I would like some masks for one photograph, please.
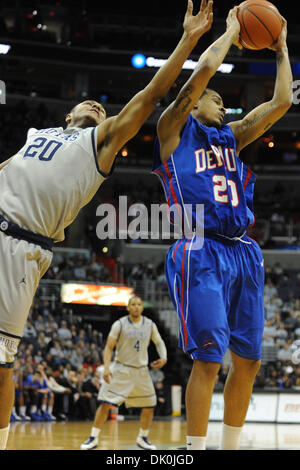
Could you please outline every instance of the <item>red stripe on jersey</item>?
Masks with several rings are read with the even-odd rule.
[[[253,173],[249,168],[247,174],[243,188],[245,191],[245,187],[246,188],[251,177]]]
[[[179,211],[179,207],[178,209],[179,204],[174,188],[173,184],[172,177],[171,173],[167,164],[167,162],[164,162],[164,167],[166,171],[167,175],[169,179],[170,184],[170,188],[173,199],[176,205],[176,208],[178,212],[179,216],[179,221],[182,217],[182,215]]]
[[[167,185],[166,181],[165,176],[163,173],[156,169],[156,170],[153,171],[155,172],[161,176],[163,180],[165,187],[167,190]],[[173,221],[174,223],[174,220],[172,216],[171,215],[170,209],[169,211],[169,217],[172,223]],[[170,206],[170,195],[169,193],[167,203],[169,209]]]
[[[188,338],[187,330],[183,312],[184,294],[185,290],[184,282],[185,280],[184,269],[184,265],[185,257],[186,247],[189,242],[190,241],[186,241],[185,245],[184,245],[182,258],[181,269],[182,278],[181,281],[182,282],[181,289],[181,312],[182,322],[184,333],[184,341],[185,349],[186,349]]]

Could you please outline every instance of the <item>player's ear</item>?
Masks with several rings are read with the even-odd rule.
[[[65,118],[65,122],[68,124],[70,124],[70,123],[72,119],[72,114],[70,113],[68,113]]]

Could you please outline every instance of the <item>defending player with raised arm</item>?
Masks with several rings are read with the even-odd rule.
[[[202,35],[206,33],[211,27],[213,19],[213,0],[202,0],[199,13],[193,17],[193,0],[188,0],[188,5],[184,21],[184,33],[177,47],[167,61],[156,74],[149,84],[133,98],[122,110],[119,115],[107,118],[104,108],[99,104],[87,101],[76,106],[67,117],[68,126],[86,127],[98,124],[97,135],[97,152],[99,171],[106,176],[110,173],[117,153],[127,141],[133,138],[161,100],[166,94],[180,73],[184,63]]]
[[[155,144],[153,171],[160,177],[169,205],[179,205],[183,214],[187,211],[192,215],[192,230],[171,246],[166,255],[165,270],[170,295],[179,319],[179,345],[193,361],[193,367],[186,390],[187,450],[205,450],[206,438],[212,396],[217,375],[227,349],[231,351],[232,364],[224,388],[224,415],[220,449],[238,449],[242,430],[250,401],[254,380],[260,366],[262,338],[264,325],[264,264],[261,250],[258,244],[247,236],[247,229],[254,221],[253,195],[256,176],[241,160],[238,155],[245,146],[259,137],[287,112],[292,103],[292,76],[286,43],[287,25],[284,19],[282,32],[274,47],[277,57],[277,74],[273,98],[269,102],[261,104],[242,119],[227,125],[223,123],[226,110],[221,95],[207,86],[233,44],[240,47],[239,40],[240,25],[237,18],[237,6],[229,12],[226,32],[203,53],[192,75],[180,91],[176,99],[161,116],[157,128],[158,139]],[[203,220],[199,220],[195,208],[198,203],[204,205],[204,237],[200,237],[195,229],[199,222],[203,228]]]
[[[181,72],[182,66],[202,35],[210,29],[213,20],[212,1],[202,0],[198,14],[193,15],[193,0],[189,0],[184,20],[184,32],[176,48],[162,68],[158,71],[150,83],[129,102],[118,115],[107,119],[102,105],[94,101],[85,101],[77,105],[66,117],[67,128],[29,129],[25,144],[12,158],[0,165],[0,254],[1,258],[0,275],[1,288],[0,303],[0,450],[5,450],[8,438],[10,417],[14,399],[13,378],[13,363],[32,301],[40,280],[51,264],[53,243],[64,240],[64,229],[70,225],[77,216],[82,207],[88,204],[111,171],[117,153],[124,144],[136,134]]]

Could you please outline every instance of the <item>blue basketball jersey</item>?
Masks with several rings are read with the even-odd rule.
[[[180,143],[172,155],[163,163],[161,163],[159,142],[157,138],[155,145],[153,172],[158,175],[163,185],[168,205],[179,205],[184,216],[187,210],[193,213],[188,215],[192,218],[193,226],[198,225],[197,217],[196,204],[204,204],[204,225],[205,231],[216,233],[228,237],[238,237],[245,233],[248,227],[254,223],[253,194],[256,175],[237,157],[235,137],[229,125],[223,125],[219,128],[206,126],[202,124],[190,114],[182,134]],[[190,209],[185,209],[189,205]]]

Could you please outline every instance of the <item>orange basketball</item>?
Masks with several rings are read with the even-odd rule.
[[[265,0],[247,0],[240,4],[238,10],[238,19],[241,25],[240,38],[240,42],[242,46],[248,49],[261,50],[269,47],[276,42],[282,29],[282,18],[277,8],[271,3]]]

